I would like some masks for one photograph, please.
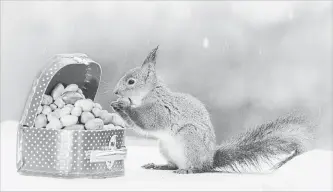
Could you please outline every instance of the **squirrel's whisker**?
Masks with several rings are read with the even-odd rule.
[[[103,92],[98,92],[101,94],[105,94],[113,90],[111,89],[109,89]]]

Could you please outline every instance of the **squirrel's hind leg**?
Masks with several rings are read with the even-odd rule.
[[[210,136],[208,131],[203,133],[203,130],[196,127],[196,125],[190,124],[185,124],[177,133],[178,137],[180,137],[184,146],[184,151],[186,164],[185,167],[181,167],[173,173],[182,174],[188,174],[208,172],[212,172],[212,168],[214,149],[214,144],[211,139],[205,138]]]

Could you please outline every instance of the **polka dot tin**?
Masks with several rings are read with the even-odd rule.
[[[54,87],[59,83],[66,85],[71,84],[77,84],[81,88],[84,95],[93,100],[97,92],[101,76],[101,69],[100,65],[92,60],[86,54],[64,54],[57,55],[51,59],[43,71],[40,72],[33,83],[31,91],[28,96],[18,129],[17,140],[17,171],[21,174],[25,175],[42,176],[69,178],[78,178],[82,177],[95,178],[102,178],[124,176],[124,160],[126,156],[126,148],[124,142],[124,138],[125,130],[121,128],[109,130],[56,130],[41,128],[34,128],[34,124],[38,108],[41,104],[43,94],[49,94]]]

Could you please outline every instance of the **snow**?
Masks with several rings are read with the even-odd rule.
[[[15,162],[16,133],[17,121],[6,121],[1,123],[1,191],[8,191],[12,190],[19,191],[23,190],[42,191],[47,190],[60,191],[64,190],[69,191],[127,191],[131,190],[140,191],[168,191],[173,190],[182,191],[186,190],[197,191],[211,190],[212,191],[236,191],[245,190],[249,191],[286,190],[306,190],[311,191],[322,190],[332,190],[332,162],[333,151],[315,150],[311,151],[295,158],[279,170],[271,174],[239,174],[211,173],[187,175],[178,175],[168,171],[143,170],[140,165],[152,162],[157,163],[165,163],[159,152],[154,141],[141,141],[143,140],[128,137],[126,142],[128,150],[128,155],[125,164],[125,176],[123,177],[104,179],[60,179],[43,177],[23,176],[16,173]]]

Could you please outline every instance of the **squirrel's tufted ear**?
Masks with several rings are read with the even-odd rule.
[[[152,50],[144,61],[141,67],[142,73],[143,73],[145,77],[145,82],[149,77],[153,77],[155,73],[155,68],[157,52],[159,46],[158,46]]]
[[[156,63],[156,59],[158,48],[160,46],[158,46],[152,50],[149,54],[144,61],[142,65],[142,67],[148,64],[151,64],[155,65]]]

